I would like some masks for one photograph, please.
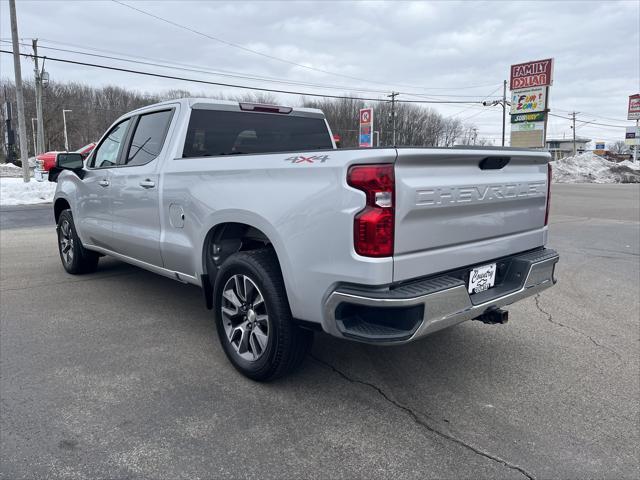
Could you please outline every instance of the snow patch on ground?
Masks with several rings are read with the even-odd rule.
[[[610,161],[591,152],[568,157],[552,162],[553,174],[553,181],[560,183],[640,183],[640,164],[629,161],[625,161],[618,163]]]
[[[11,163],[4,163],[0,165],[0,177],[22,177],[22,168],[15,165]]]
[[[0,180],[0,205],[5,206],[44,203],[52,202],[56,186],[56,183],[48,182],[38,182],[33,179],[27,184],[20,178],[12,178],[2,177]]]

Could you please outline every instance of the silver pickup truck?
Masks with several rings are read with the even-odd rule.
[[[329,125],[319,110],[201,99],[184,99],[152,105],[126,114],[113,124],[86,160],[73,153],[60,153],[48,179],[58,182],[54,200],[60,256],[65,270],[73,275],[96,270],[100,256],[107,255],[176,280],[202,287],[207,307],[213,310],[220,341],[231,363],[247,377],[264,381],[283,375],[300,363],[311,345],[314,328],[345,339],[381,345],[403,344],[466,320],[476,319],[488,323],[505,323],[508,313],[500,308],[554,285],[557,252],[545,248],[549,207],[550,165],[546,152],[498,148],[404,148],[336,149]]]

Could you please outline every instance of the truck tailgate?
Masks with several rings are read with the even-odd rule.
[[[516,150],[444,149],[401,149],[398,153],[395,169],[396,187],[396,206],[394,250],[394,281],[401,281],[478,263],[542,246],[546,241],[545,215],[547,196],[547,164],[550,156],[545,152]]]

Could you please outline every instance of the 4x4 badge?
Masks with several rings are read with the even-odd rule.
[[[326,162],[329,158],[329,155],[319,155],[307,156],[299,155],[297,156],[289,157],[283,160],[293,164],[308,163],[312,164],[317,162],[322,163]]]

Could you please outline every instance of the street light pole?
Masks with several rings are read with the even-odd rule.
[[[31,118],[32,128],[33,137],[34,151],[34,156],[38,155],[36,137],[36,128],[34,124],[34,120],[38,121],[36,120],[38,119],[33,117]]]
[[[399,95],[398,91],[397,93],[392,91],[390,95],[387,96],[391,98],[391,113],[392,119],[391,117],[392,125],[392,143],[395,147],[397,142],[396,137],[396,119],[395,104],[396,102],[395,97]]]
[[[502,141],[501,146],[504,147],[505,145],[505,131],[506,109],[506,96],[507,80],[504,80],[503,87],[503,92],[502,107],[503,111],[502,122]]]
[[[72,112],[72,110],[64,109],[63,110],[63,119],[64,131],[65,147],[65,151],[69,152],[68,139],[67,133],[66,118],[66,112]]]
[[[638,135],[640,131],[640,120],[636,118],[636,126],[635,139],[636,143],[633,147],[633,159],[634,165],[638,160],[638,150],[640,147],[638,136]]]
[[[44,61],[41,71],[39,68],[37,48],[38,39],[33,39],[32,43],[34,54],[34,63],[36,103],[36,108],[38,128],[37,133],[37,150],[34,154],[43,153],[44,151],[44,131],[43,108],[42,98],[44,69]]]
[[[502,133],[501,144],[503,148],[505,146],[506,112],[506,108],[511,105],[511,102],[507,101],[506,94],[507,84],[507,80],[503,80],[503,95],[502,100],[496,100],[490,101],[484,100],[482,103],[483,106],[487,106],[492,107],[497,105],[501,105],[503,110],[502,117]]]

